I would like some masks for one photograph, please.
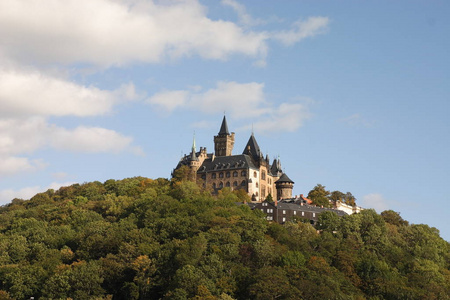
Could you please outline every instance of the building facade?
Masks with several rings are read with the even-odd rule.
[[[189,169],[191,175],[190,178],[198,183],[206,189],[210,190],[213,194],[217,194],[220,189],[227,187],[233,190],[240,189],[244,189],[254,202],[260,202],[265,200],[268,195],[279,200],[292,197],[292,191],[294,183],[282,170],[279,158],[270,163],[268,155],[264,157],[256,140],[253,133],[251,135],[242,153],[237,155],[232,154],[235,138],[235,132],[229,133],[226,117],[224,116],[219,132],[214,138],[214,153],[207,153],[206,147],[201,147],[197,153],[194,138],[191,153],[182,157],[175,169],[176,170],[185,166]]]

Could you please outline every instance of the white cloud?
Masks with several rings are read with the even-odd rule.
[[[244,118],[258,116],[266,112],[264,95],[263,90],[264,84],[252,82],[250,83],[242,83],[219,81],[216,87],[203,92],[195,92],[191,90],[163,91],[152,96],[147,100],[150,104],[158,106],[170,111],[180,108],[190,108],[211,114],[225,111],[235,118]]]
[[[163,91],[156,94],[150,97],[147,101],[152,104],[161,107],[166,110],[170,112],[178,108],[186,105],[188,101],[188,97],[190,96],[190,91],[180,90],[173,91]]]
[[[305,21],[299,20],[293,23],[291,30],[272,33],[272,38],[280,41],[284,44],[288,46],[292,45],[308,37],[311,37],[325,32],[328,28],[329,20],[327,17],[310,17]]]
[[[196,0],[160,2],[138,0],[130,1],[92,0],[88,1],[70,0],[61,1],[57,0],[40,1],[36,0],[2,0],[0,4],[0,51],[11,57],[30,62],[65,63],[84,62],[102,66],[121,65],[135,61],[152,62],[159,62],[169,57],[174,58],[196,54],[208,59],[225,59],[231,54],[238,53],[256,57],[265,55],[267,34],[260,32],[246,31],[232,22],[220,20],[214,21],[206,16],[207,10]]]
[[[264,22],[263,20],[253,18],[252,16],[247,13],[245,6],[233,0],[223,0],[220,2],[224,5],[231,7],[237,14],[239,18],[239,22],[244,25],[249,26],[253,26],[261,24],[265,23]]]
[[[45,167],[45,163],[40,160],[31,160],[25,157],[5,156],[0,156],[0,177],[11,175],[22,172],[26,172],[35,171],[41,169]]]
[[[0,176],[10,175],[15,173],[33,171],[45,167],[45,164],[39,160],[31,160],[26,157],[17,157],[17,155],[30,154],[40,149],[50,148],[75,152],[90,153],[101,153],[108,152],[117,153],[123,151],[129,151],[137,155],[143,155],[142,149],[132,146],[132,138],[108,129],[97,127],[89,127],[81,126],[70,130],[50,124],[42,117],[33,117],[31,118],[5,119],[0,119]]]
[[[367,208],[372,208],[376,210],[377,212],[381,212],[389,208],[386,200],[381,194],[375,193],[364,195],[362,201],[361,206]]]
[[[86,87],[61,79],[45,75],[37,71],[31,71],[23,72],[16,70],[0,70],[0,115],[5,117],[37,115],[44,116],[61,116],[72,115],[81,117],[99,115],[109,112],[116,101],[116,98],[113,92],[106,91],[93,87]],[[122,88],[120,91],[126,90],[129,94],[132,87],[127,86]]]
[[[53,189],[56,190],[63,186],[69,186],[75,183],[73,182],[67,182],[63,183],[53,182],[49,186],[45,188],[38,186],[27,187],[17,190],[12,189],[8,189],[0,190],[0,205],[4,205],[10,202],[15,198],[27,200],[29,199],[38,193],[43,192],[49,189]]]
[[[295,131],[302,126],[305,121],[311,117],[309,110],[307,105],[300,103],[282,103],[279,107],[271,110],[268,113],[262,120],[257,122],[253,124],[253,128],[257,131],[266,132],[283,131],[287,131],[291,132]]]
[[[302,99],[293,103],[282,103],[277,107],[265,99],[264,90],[264,84],[255,82],[247,83],[228,82],[220,81],[215,88],[210,89],[203,92],[195,92],[188,90],[166,91],[161,92],[154,95],[147,100],[148,103],[172,111],[179,108],[201,111],[210,114],[220,113],[225,112],[233,118],[242,119],[254,118],[258,120],[254,124],[254,129],[266,132],[279,130],[294,131],[301,127],[304,121],[310,118],[309,107],[310,99]],[[204,126],[203,122],[193,126]]]
[[[129,147],[133,138],[124,136],[112,130],[96,127],[88,127],[80,126],[73,130],[69,130],[62,128],[53,127],[51,131],[52,133],[49,138],[49,144],[56,149],[61,150],[65,150],[77,152],[97,153],[108,152],[118,153]]]

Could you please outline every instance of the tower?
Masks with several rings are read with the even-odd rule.
[[[226,117],[224,116],[220,130],[217,136],[214,136],[215,152],[215,156],[231,156],[234,144],[234,140],[235,140],[233,131],[230,135],[227,124]]]
[[[292,198],[292,191],[294,183],[284,172],[279,179],[275,182],[277,193],[277,200]]]

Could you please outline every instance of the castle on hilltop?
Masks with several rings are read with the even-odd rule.
[[[229,132],[226,117],[224,116],[218,135],[214,136],[214,153],[207,153],[206,147],[200,147],[200,151],[196,152],[195,137],[190,153],[182,157],[174,171],[184,167],[189,169],[190,178],[201,184],[206,189],[211,190],[213,194],[217,194],[220,189],[227,187],[233,190],[241,189],[245,190],[252,199],[252,201],[259,202],[264,201],[269,194],[276,200],[292,198],[292,191],[294,183],[282,170],[280,159],[274,159],[271,165],[268,155],[264,158],[259,146],[254,136],[253,131],[242,153],[243,154],[232,155],[235,139],[235,132]]]

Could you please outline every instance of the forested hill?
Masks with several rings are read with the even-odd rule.
[[[235,205],[247,196],[225,190],[217,197],[213,197],[190,182],[171,182],[165,179],[135,178],[78,184],[38,194],[27,201],[15,199],[9,204],[0,208],[0,299],[67,299],[229,299],[450,299],[449,243],[440,238],[438,231],[426,225],[411,225],[392,210],[379,215],[372,210],[340,218],[332,213],[323,213],[317,229],[303,222],[281,225],[267,222],[260,211],[251,211],[247,205]]]

